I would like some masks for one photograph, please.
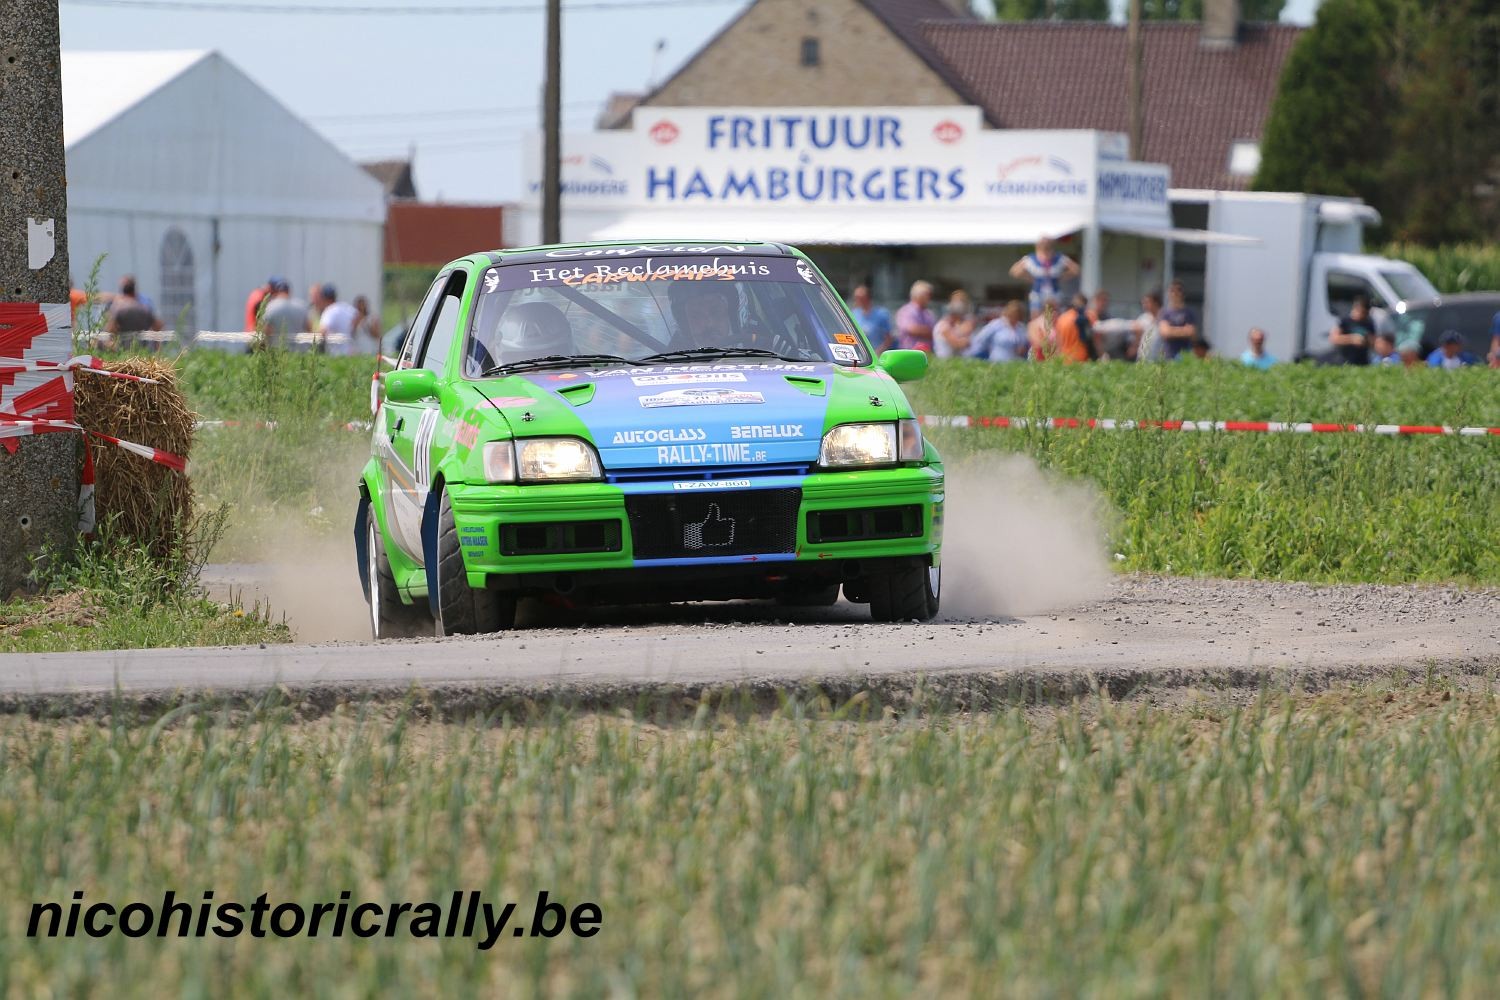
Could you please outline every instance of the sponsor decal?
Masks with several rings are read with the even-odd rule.
[[[833,357],[837,361],[849,363],[856,363],[859,359],[858,351],[856,347],[840,343],[829,343],[829,347]]]
[[[858,339],[853,333],[834,333],[834,339],[838,344],[854,345],[858,345]]]
[[[597,263],[590,267],[534,267],[529,269],[532,283],[559,283],[570,287],[664,280],[681,281],[719,280],[730,281],[742,278],[767,278],[772,276],[772,269],[764,263],[753,261],[724,261],[716,257],[706,261],[656,263],[652,257],[642,263],[622,264]],[[804,266],[799,263],[799,275]]]
[[[680,373],[641,375],[631,377],[632,383],[637,386],[665,384],[676,384],[746,382],[746,376],[740,372],[684,372]]]
[[[465,421],[458,424],[454,432],[454,443],[471,449],[477,441],[479,430],[477,425]]]
[[[478,548],[488,547],[489,543],[489,537],[485,528],[481,526],[460,526],[459,531],[459,541],[462,546]]]
[[[489,293],[496,291],[499,286],[500,275],[497,268],[492,267],[486,270],[483,278],[484,288],[484,292]]]
[[[555,381],[565,381],[577,379],[581,376],[577,373],[567,372],[549,375],[548,378]]]
[[[640,406],[647,408],[682,406],[748,404],[759,404],[765,402],[761,392],[737,390],[725,388],[685,388],[668,390],[659,394],[639,397]]]
[[[736,425],[730,427],[731,437],[735,439],[801,439],[804,435],[804,424],[759,424],[757,425]]]
[[[628,245],[593,247],[566,248],[549,251],[546,257],[560,259],[604,257],[623,257],[653,254],[677,254],[688,253],[711,254],[742,253],[762,250],[760,246],[736,245],[685,245],[659,244],[653,245],[635,244]]]
[[[647,131],[652,140],[659,145],[668,145],[676,141],[680,134],[680,129],[670,120],[663,119],[655,124]]]
[[[933,135],[938,142],[950,145],[959,141],[963,138],[964,132],[962,126],[950,119],[946,119],[934,126]]]
[[[641,429],[615,432],[612,441],[613,445],[632,445],[706,441],[707,434],[703,428],[666,428],[664,429]]]
[[[744,363],[740,364],[711,364],[643,366],[625,368],[603,369],[590,373],[596,379],[623,376],[636,377],[655,374],[694,372],[813,372],[817,367],[813,364],[791,363],[776,363],[766,364]]]
[[[555,286],[612,289],[631,283],[657,281],[734,281],[738,280],[792,282],[800,279],[807,281],[811,270],[803,263],[790,258],[740,257],[708,254],[701,257],[633,255],[624,260],[570,261],[532,265],[514,265],[502,268],[496,287],[486,291],[503,291]]]
[[[796,264],[796,272],[807,284],[817,284],[817,279],[810,265],[806,262],[799,259]]]
[[[526,396],[502,396],[491,399],[488,403],[489,407],[495,409],[531,405],[537,401],[534,397]]]
[[[735,479],[731,480],[693,481],[673,482],[673,490],[709,490],[747,488],[751,487],[751,481],[747,479]]]
[[[657,464],[662,465],[718,465],[751,463],[767,461],[767,452],[762,449],[754,449],[747,443],[708,443],[685,445],[666,445],[657,447]]]

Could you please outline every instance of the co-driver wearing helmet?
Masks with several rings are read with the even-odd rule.
[[[738,291],[732,283],[710,280],[675,280],[667,287],[673,320],[676,328],[672,346],[674,350],[701,348],[751,348],[767,350],[783,356],[790,356],[795,346],[781,337],[770,336],[753,324],[742,326],[739,321],[740,304]]]

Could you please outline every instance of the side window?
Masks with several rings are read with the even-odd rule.
[[[456,334],[467,276],[462,272],[454,272],[444,288],[436,318],[433,323],[419,362],[421,366],[440,374],[445,371],[449,350]]]
[[[1327,300],[1330,311],[1337,316],[1346,316],[1349,311],[1356,296],[1364,295],[1374,308],[1383,305],[1383,299],[1375,293],[1372,287],[1366,279],[1360,276],[1347,273],[1330,271],[1327,276]]]
[[[415,367],[433,314],[436,309],[447,279],[447,275],[440,275],[427,292],[420,307],[410,321],[397,367],[402,369]]]

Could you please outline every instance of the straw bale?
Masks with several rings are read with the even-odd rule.
[[[155,385],[80,373],[75,374],[75,404],[78,423],[85,428],[185,457],[190,454],[194,430],[194,414],[189,410],[172,363],[147,356],[134,356],[107,363],[108,369],[156,379]],[[114,538],[144,544],[155,557],[164,558],[177,551],[183,530],[191,519],[193,496],[187,476],[120,448],[95,440],[90,442],[95,466],[97,519],[101,525],[113,517]]]

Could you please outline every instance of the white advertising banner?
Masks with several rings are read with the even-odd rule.
[[[666,233],[711,222],[746,239],[763,232],[789,240],[865,243],[1025,243],[1044,233],[1060,236],[1111,217],[1137,225],[1169,225],[1167,167],[1121,161],[1114,136],[1091,131],[985,130],[977,107],[897,108],[638,108],[633,129],[564,135],[562,176],[565,237],[612,238]],[[532,135],[526,147],[527,209],[537,209],[540,188],[540,138]]]

